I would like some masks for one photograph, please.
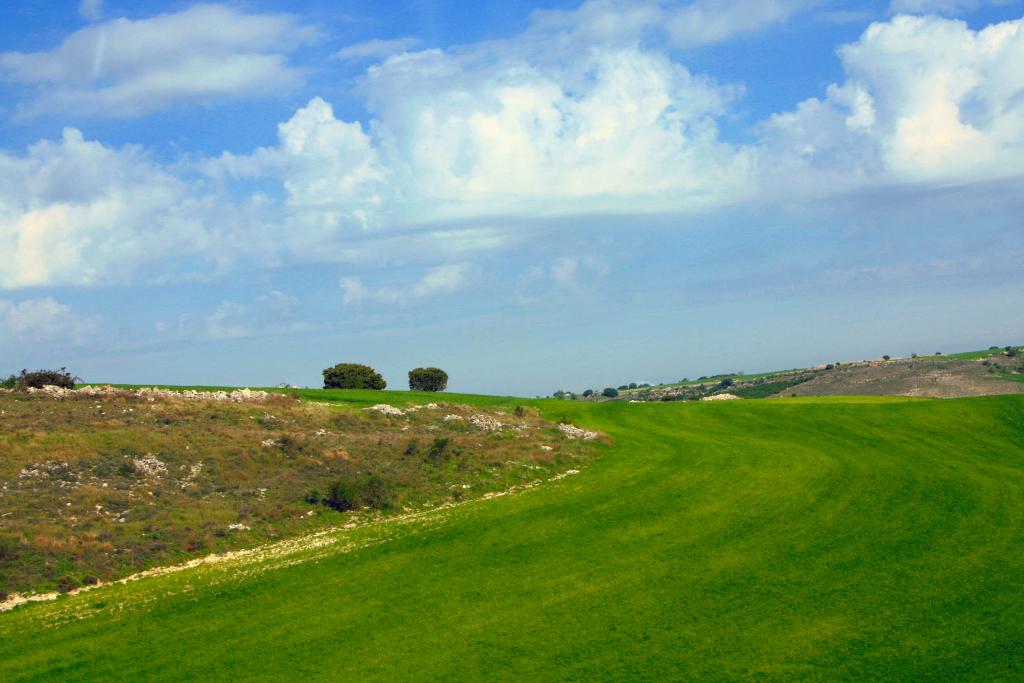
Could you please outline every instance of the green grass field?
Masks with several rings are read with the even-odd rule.
[[[204,568],[100,589],[0,614],[0,680],[269,680],[724,679],[753,676],[772,679],[1007,680],[1024,678],[1024,395],[942,401],[877,398],[634,404],[535,401],[545,414],[606,432],[613,440],[582,473],[513,495],[451,508],[406,524],[388,523],[343,531],[335,550],[310,552],[309,559],[265,571]],[[345,401],[408,401],[406,393],[331,392],[328,398]],[[505,398],[459,397],[450,400],[502,406]]]

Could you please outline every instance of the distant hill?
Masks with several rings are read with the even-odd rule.
[[[1024,393],[1024,347],[993,347],[986,350],[905,358],[889,358],[826,364],[807,368],[752,374],[722,374],[671,384],[620,390],[617,400],[652,401],[697,400],[727,393],[742,398],[757,398],[807,396],[894,396],[950,398],[1002,394]]]

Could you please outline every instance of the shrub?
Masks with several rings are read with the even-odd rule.
[[[606,387],[602,392],[603,397],[613,398],[618,396],[618,390],[611,387]]]
[[[379,510],[393,508],[397,503],[397,495],[391,482],[377,475],[371,475],[363,477],[354,483],[343,480],[337,480],[331,484],[327,496],[322,499],[323,503],[336,510],[342,512],[361,507],[368,507]]]
[[[356,493],[352,484],[343,480],[337,480],[330,485],[327,495],[321,501],[329,507],[340,512],[348,511],[356,507],[358,502]]]
[[[587,398],[593,395],[594,393],[595,392],[591,389],[587,389],[582,393],[583,397]]]
[[[517,417],[524,417],[526,413],[525,407],[521,405],[517,405],[514,410],[514,415]]]
[[[450,439],[438,437],[434,439],[427,450],[426,456],[429,461],[436,463],[443,460],[447,460],[449,456]]]
[[[630,382],[628,386],[629,389],[636,389],[638,385],[634,382]]]
[[[718,387],[723,388],[731,387],[734,383],[731,378],[726,378],[719,382]]]
[[[386,388],[386,383],[382,376],[372,368],[365,365],[350,363],[343,363],[323,370],[324,384],[325,389],[333,388],[348,389],[365,389],[382,390]]]
[[[419,445],[417,439],[411,439],[408,443],[403,451],[403,455],[408,456],[412,456],[416,455],[419,451]]]
[[[81,582],[83,586],[91,586],[99,584],[99,580],[96,576],[88,575],[83,578]]]
[[[1013,357],[1017,356],[1018,352],[1014,347],[1008,346],[1005,349],[1005,354],[1009,357]]]
[[[5,379],[0,380],[0,389],[13,389],[17,387],[17,378],[15,375],[11,375]]]
[[[79,584],[77,580],[70,576],[64,575],[57,579],[57,591],[61,593],[67,593],[77,588]]]
[[[426,368],[417,368],[410,370],[408,374],[410,390],[419,391],[429,391],[434,392],[443,391],[447,388],[448,376],[446,372],[438,368],[432,367]]]
[[[372,475],[362,480],[358,488],[362,504],[380,510],[394,508],[397,503],[397,495],[391,482],[377,475]]]
[[[628,390],[629,388],[628,384],[623,384],[625,385],[619,385],[617,389],[621,391],[622,390]]]
[[[830,363],[826,365],[825,369],[828,370],[833,370],[835,366],[833,366],[835,365]]]
[[[51,385],[69,389],[73,389],[76,382],[81,381],[78,377],[72,375],[63,367],[58,370],[39,370],[32,372],[23,369],[19,376],[12,376],[3,382],[6,388],[17,388],[21,389],[38,388]],[[7,383],[13,381],[12,385],[8,387]]]
[[[891,357],[888,355],[883,355],[883,360],[886,361],[890,360]]]
[[[314,505],[319,503],[322,501],[322,497],[319,491],[315,488],[307,492],[303,498],[304,502]]]

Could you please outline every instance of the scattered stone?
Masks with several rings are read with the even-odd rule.
[[[583,429],[567,423],[561,423],[557,426],[563,435],[570,439],[574,439],[591,440],[597,438],[598,433],[593,431]]]
[[[721,393],[723,394],[718,394],[701,398],[701,401],[730,400],[741,400],[741,397],[735,395],[730,393]]]
[[[388,404],[378,404],[363,410],[375,411],[390,416],[404,416],[405,414],[402,410]]]
[[[502,429],[502,423],[497,420],[497,419],[485,414],[476,414],[469,417],[469,422],[474,426],[485,431],[494,431]]]
[[[144,457],[133,460],[133,466],[135,473],[141,476],[159,478],[167,472],[167,467],[163,462],[151,454],[146,454]]]

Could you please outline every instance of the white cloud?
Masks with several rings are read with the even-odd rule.
[[[677,47],[690,47],[721,42],[742,34],[753,33],[781,23],[797,13],[821,4],[823,0],[733,0],[729,3],[718,0],[696,0],[689,2],[666,0],[589,0],[573,10],[543,10],[534,12],[526,38],[534,44],[536,49],[547,49],[556,53],[583,51],[596,44],[608,46],[633,46],[650,39],[666,41]]]
[[[714,120],[738,92],[693,75],[662,55],[631,48],[604,50],[595,48],[580,57],[569,70],[537,67],[522,61],[495,64],[486,54],[454,54],[433,50],[396,56],[370,69],[365,87],[376,120],[374,126],[382,154],[403,191],[404,209],[411,215],[442,217],[514,214],[563,214],[594,210],[686,210],[737,199],[749,189],[750,158],[743,152],[719,141]]]
[[[464,285],[473,272],[471,267],[467,264],[448,264],[428,269],[422,279],[412,287],[412,296],[419,298],[427,297],[436,294],[451,293]]]
[[[724,3],[713,0],[700,0],[674,11],[665,25],[675,45],[690,46],[717,43],[741,34],[754,32],[769,26],[783,22],[795,13],[820,4],[820,0],[740,0]]]
[[[88,21],[97,21],[101,19],[103,15],[103,0],[81,0],[78,10],[79,14]]]
[[[64,345],[79,345],[85,343],[96,333],[100,321],[99,317],[83,316],[74,312],[71,306],[61,303],[50,297],[26,299],[17,302],[6,299],[0,299],[0,348],[16,345],[22,345],[27,347],[57,343]]]
[[[197,200],[186,183],[151,161],[134,145],[115,150],[85,139],[79,130],[68,128],[59,142],[42,141],[30,147],[25,157],[0,154],[0,250],[6,257],[0,260],[0,289],[55,284],[89,284],[102,281],[130,279],[141,263],[157,257],[166,258],[200,250],[209,243],[206,228],[194,217]]]
[[[278,126],[278,143],[250,152],[161,166],[136,147],[112,148],[87,140],[73,128],[58,142],[41,141],[21,155],[0,153],[0,249],[14,257],[0,261],[0,288],[167,278],[221,271],[238,262],[258,262],[264,267],[300,262],[376,264],[379,268],[406,269],[433,263],[470,264],[477,255],[528,240],[531,226],[562,216],[700,213],[739,203],[803,196],[824,197],[868,185],[965,183],[1024,174],[1024,71],[1024,19],[973,31],[963,23],[939,18],[901,16],[869,26],[859,40],[838,51],[846,77],[816,97],[763,123],[756,144],[732,145],[719,139],[717,121],[728,116],[742,89],[690,73],[661,49],[639,41],[655,14],[695,7],[709,12],[712,4],[672,5],[590,2],[578,10],[585,19],[575,28],[564,24],[565,13],[538,13],[527,33],[506,41],[393,55],[368,69],[361,87],[372,118],[365,123],[340,120],[326,101],[315,97]],[[342,281],[345,302],[398,303],[455,290],[471,281],[476,270],[442,266],[403,286],[368,286],[356,277]],[[537,35],[557,36],[566,31],[585,31],[595,39],[568,64],[554,59]],[[574,282],[587,263],[569,259],[541,270],[548,285]],[[772,4],[776,18],[804,4]]]
[[[794,111],[775,116],[765,127],[766,146],[774,168],[768,169],[790,185],[795,174],[805,175],[815,191],[836,191],[853,184],[899,182],[962,183],[1024,174],[1024,73],[1016,65],[1024,63],[1024,20],[1004,22],[974,32],[964,22],[932,17],[897,16],[888,22],[872,24],[858,41],[839,50],[847,80],[829,87],[826,99],[807,99]]]
[[[347,46],[336,52],[334,56],[342,60],[379,60],[400,53],[408,51],[419,45],[420,40],[414,37],[405,37],[394,39],[375,39]]]
[[[279,145],[271,148],[259,148],[249,155],[233,155],[228,152],[204,165],[205,171],[213,177],[246,178],[273,178],[280,181],[287,194],[286,204],[293,221],[303,224],[306,233],[321,232],[332,237],[337,229],[353,225],[366,228],[383,202],[385,172],[372,141],[358,122],[348,123],[335,118],[331,106],[320,98],[315,98],[278,127]]]
[[[565,256],[556,260],[551,267],[550,271],[553,282],[558,286],[565,289],[576,289],[580,287],[580,278],[582,274],[605,276],[609,271],[608,266],[603,261],[592,256]]]
[[[247,14],[223,5],[197,5],[182,11],[139,20],[118,19],[88,26],[68,36],[56,49],[33,53],[11,52],[0,53],[0,79],[34,87],[36,98],[18,109],[22,116],[70,111],[101,116],[134,116],[182,103],[201,104],[222,99],[277,94],[304,81],[303,71],[287,64],[286,53],[315,38],[318,32],[286,14]]]

